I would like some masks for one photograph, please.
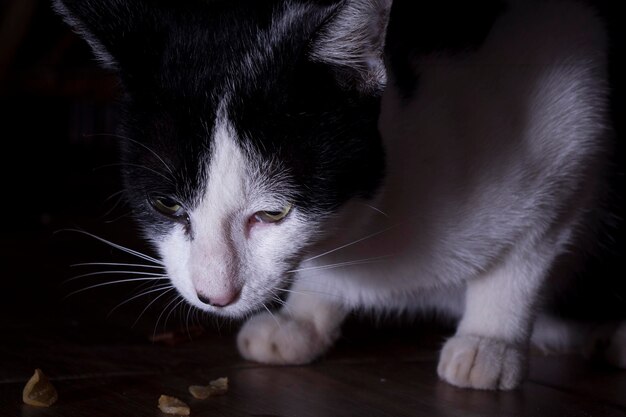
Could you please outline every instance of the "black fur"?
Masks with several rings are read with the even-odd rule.
[[[245,54],[253,52],[258,32],[270,25],[273,14],[285,6],[285,2],[274,0],[184,1],[62,0],[76,27],[97,39],[106,52],[114,58],[126,95],[123,100],[124,120],[121,134],[132,139],[123,146],[124,177],[129,197],[142,224],[152,231],[161,231],[171,225],[171,220],[154,211],[148,202],[149,195],[170,196],[188,208],[193,208],[201,198],[206,177],[206,164],[212,149],[211,136],[219,106],[225,96],[230,97],[228,113],[239,140],[251,144],[267,159],[274,157],[282,161],[297,188],[294,203],[304,212],[326,213],[335,209],[351,197],[371,195],[376,190],[383,175],[384,154],[376,126],[379,109],[379,97],[345,90],[330,67],[309,60],[309,49],[320,31],[333,15],[340,2],[305,2],[309,7],[307,14],[284,38],[269,51],[270,59],[262,60],[252,69],[243,64]]]

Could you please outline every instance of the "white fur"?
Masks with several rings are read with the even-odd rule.
[[[524,347],[493,338],[473,335],[457,335],[448,340],[442,350],[437,372],[441,378],[458,386],[466,388],[485,389],[501,389],[505,390],[514,388],[520,383],[526,372],[526,361]]]
[[[568,249],[584,212],[593,202],[598,178],[596,162],[605,150],[605,39],[602,25],[579,3],[515,4],[497,23],[479,51],[459,57],[439,55],[421,59],[419,93],[408,105],[402,105],[392,81],[384,92],[380,126],[387,152],[387,178],[380,195],[372,203],[347,205],[335,220],[341,231],[318,247],[299,272],[298,297],[291,297],[281,314],[287,318],[291,310],[313,322],[325,303],[333,306],[323,328],[333,335],[347,311],[360,307],[381,310],[419,310],[428,307],[462,317],[456,336],[445,343],[438,372],[443,379],[458,386],[488,389],[510,389],[521,383],[526,367],[526,348],[530,338],[539,291],[554,260]],[[284,356],[272,352],[288,351],[295,364],[310,360],[316,355],[309,349],[301,349],[299,357],[288,338],[271,336],[277,334],[269,316],[263,316],[243,328],[240,340],[246,339],[246,348],[239,347],[247,358],[284,364]],[[328,346],[314,342],[321,354]],[[302,302],[303,294],[317,301]]]
[[[237,343],[239,350],[244,357],[248,359],[266,363],[295,364],[302,364],[310,362],[328,349],[335,341],[339,334],[339,327],[347,312],[341,305],[333,301],[329,302],[321,297],[308,297],[307,292],[301,292],[297,283],[292,289],[289,307],[276,314],[264,313],[255,316],[246,323],[238,334]]]
[[[302,220],[299,212],[295,207],[284,220],[276,224],[257,224],[250,227],[249,220],[258,210],[278,211],[288,203],[291,192],[287,178],[281,178],[281,168],[276,161],[264,161],[257,157],[252,149],[241,149],[229,124],[225,102],[220,111],[213,135],[214,141],[210,158],[207,162],[208,172],[205,192],[199,204],[190,211],[191,235],[186,235],[183,226],[174,227],[172,232],[156,243],[174,285],[191,304],[202,309],[229,316],[240,316],[247,313],[261,300],[271,299],[291,265],[287,260],[307,242],[307,236],[314,233]],[[222,299],[241,291],[238,301],[224,308],[211,307],[201,302],[196,294],[215,300]],[[266,174],[273,172],[274,181],[269,181]]]

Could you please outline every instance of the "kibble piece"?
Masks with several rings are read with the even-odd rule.
[[[193,385],[189,387],[189,392],[197,399],[205,399],[211,396],[223,395],[227,392],[228,388],[228,377],[223,377],[209,382],[208,386]]]
[[[23,402],[29,405],[41,407],[49,407],[57,401],[58,395],[56,390],[45,375],[40,369],[36,369],[34,373],[25,386],[23,390]]]
[[[170,414],[186,416],[190,416],[190,409],[188,405],[177,398],[165,395],[160,395],[158,402],[158,406],[161,411],[166,414]]]

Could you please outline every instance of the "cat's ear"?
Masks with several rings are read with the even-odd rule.
[[[103,66],[112,69],[119,69],[121,62],[129,58],[129,51],[133,46],[133,33],[143,30],[142,23],[146,21],[145,16],[142,16],[141,10],[143,6],[141,1],[131,2],[123,0],[53,0],[53,8],[81,37],[85,39],[92,49],[96,57]]]
[[[386,80],[386,73],[383,58],[385,36],[392,0],[345,0],[330,19],[321,29],[318,36],[313,43],[310,56],[313,60],[329,64],[334,68],[340,83],[349,88],[355,88],[365,93],[379,91],[384,87]]]

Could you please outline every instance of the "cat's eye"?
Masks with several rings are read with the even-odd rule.
[[[254,219],[259,222],[266,223],[275,223],[280,221],[284,219],[288,215],[292,208],[292,204],[288,203],[282,210],[278,211],[259,211],[254,214]]]
[[[185,211],[181,204],[174,200],[170,198],[166,197],[154,197],[149,199],[150,202],[155,209],[161,213],[167,216],[172,217],[180,217],[184,215]]]

